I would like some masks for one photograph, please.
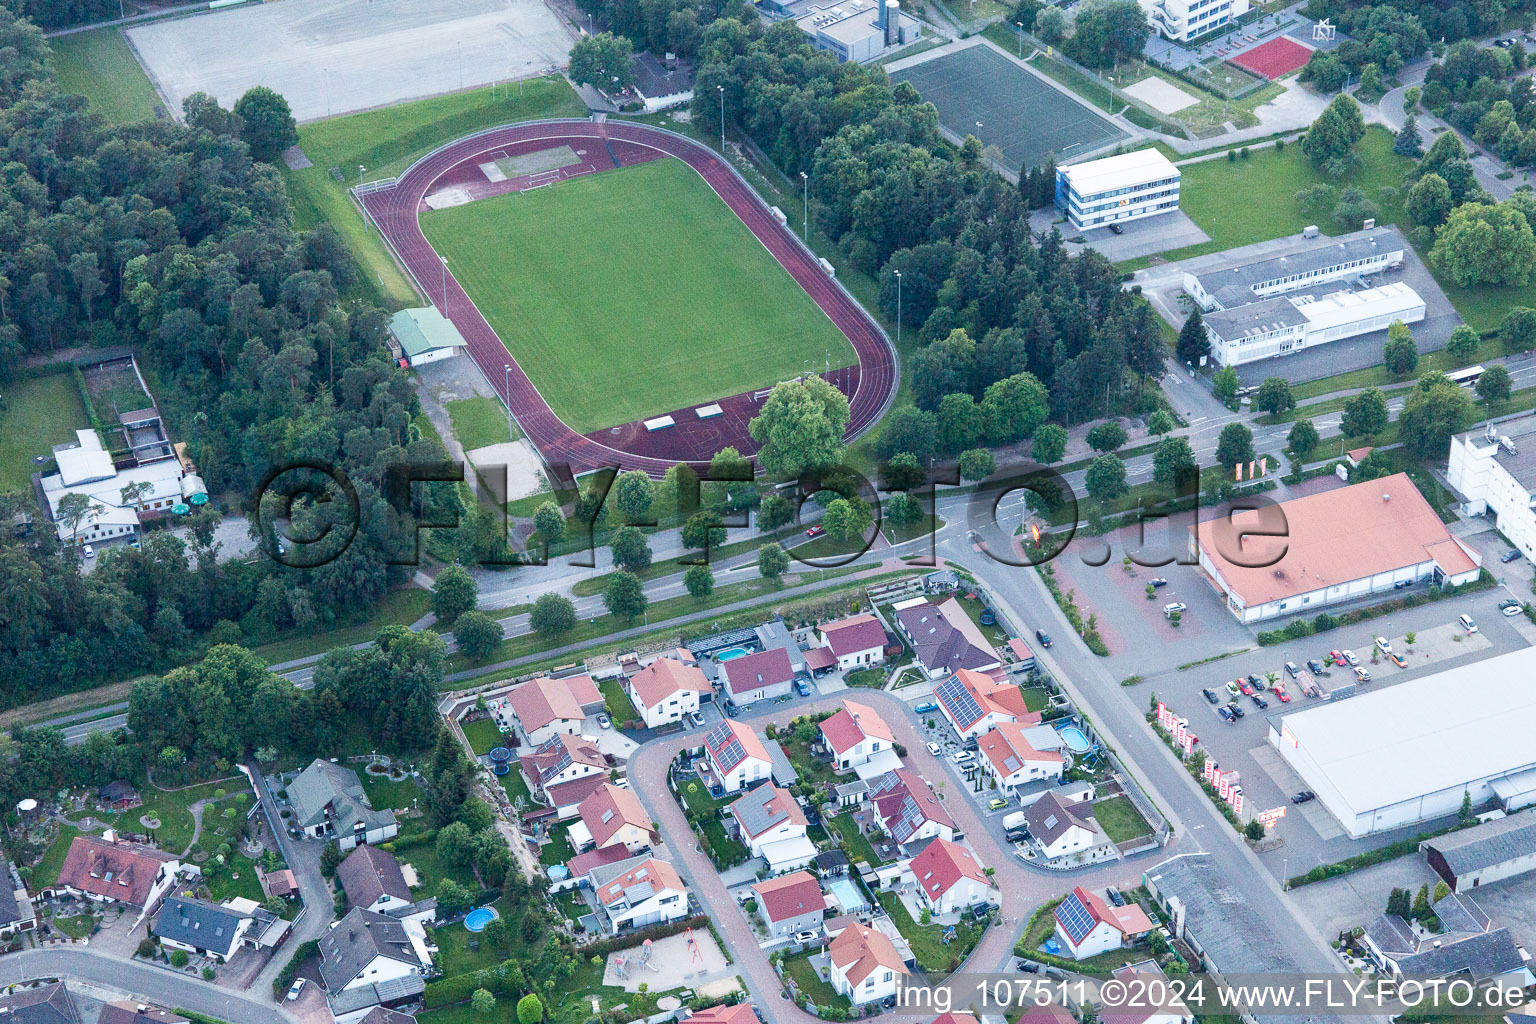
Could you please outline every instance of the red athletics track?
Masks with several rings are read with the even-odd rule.
[[[441,306],[443,264],[420,230],[418,218],[426,196],[447,185],[468,186],[478,175],[477,197],[527,186],[523,181],[489,184],[475,167],[496,152],[514,147],[519,151],[567,145],[583,154],[583,163],[564,169],[562,177],[614,168],[610,152],[623,153],[618,164],[638,162],[642,150],[678,157],[699,173],[853,344],[860,366],[832,372],[827,378],[851,391],[848,439],[859,436],[882,416],[898,384],[895,348],[867,313],[822,271],[817,261],[788,228],[779,224],[757,193],[713,151],[682,136],[636,123],[555,120],[503,126],[455,141],[421,159],[387,187],[365,192],[363,205],[424,293]],[[567,463],[577,473],[604,466],[640,469],[657,476],[678,461],[705,462],[722,446],[733,445],[749,456],[759,448],[745,429],[754,403],[751,395],[721,397],[727,415],[700,421],[690,408],[674,415],[676,426],[650,433],[630,423],[589,435],[578,434],[557,417],[450,272],[447,278],[447,315],[466,340],[470,354],[497,392],[503,392],[504,366],[511,364],[510,394],[503,394],[519,423],[548,464]]]

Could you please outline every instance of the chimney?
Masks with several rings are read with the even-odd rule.
[[[1391,498],[1391,493],[1383,493],[1382,498],[1383,502],[1390,502]]]
[[[886,13],[884,21],[885,39],[885,45],[889,47],[897,44],[900,37],[900,11],[899,0],[885,0],[884,9]]]

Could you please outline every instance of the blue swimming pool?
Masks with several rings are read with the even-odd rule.
[[[494,908],[488,907],[482,907],[471,910],[465,917],[463,921],[465,927],[468,931],[476,933],[483,931],[488,924],[500,916]]]
[[[1084,732],[1078,727],[1074,725],[1068,725],[1057,730],[1070,751],[1075,754],[1083,754],[1091,751],[1092,745]]]
[[[750,649],[741,646],[737,646],[722,651],[716,654],[715,658],[717,662],[725,662],[747,656],[751,653]]]

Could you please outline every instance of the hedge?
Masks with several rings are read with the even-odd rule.
[[[1442,829],[1420,833],[1413,837],[1396,841],[1385,846],[1358,854],[1340,861],[1318,866],[1302,875],[1295,876],[1287,880],[1287,887],[1293,888],[1339,876],[1367,867],[1416,852],[1420,843],[1477,824],[1475,820],[1460,822]]]
[[[275,998],[282,998],[292,983],[302,963],[310,957],[318,954],[318,940],[311,940],[300,945],[296,948],[292,956],[273,981],[273,993]]]
[[[394,852],[434,843],[437,833],[437,829],[429,829],[422,832],[400,837],[380,845],[381,849],[390,852]]]
[[[1337,616],[1324,612],[1310,620],[1295,619],[1283,629],[1261,632],[1256,635],[1260,646],[1272,646],[1294,641],[1317,633],[1330,631],[1341,626],[1352,625],[1422,605],[1483,590],[1495,585],[1496,581],[1492,574],[1484,567],[1475,581],[1449,588],[1444,588],[1427,593],[1417,593],[1368,607],[1356,609]]]

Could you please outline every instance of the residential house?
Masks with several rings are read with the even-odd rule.
[[[965,669],[982,672],[997,668],[1001,664],[998,655],[980,629],[970,618],[956,599],[950,598],[936,605],[920,598],[896,605],[897,627],[932,680]]]
[[[728,811],[735,820],[740,838],[754,857],[763,857],[770,871],[775,873],[802,867],[816,855],[816,846],[806,837],[808,820],[793,796],[787,791],[770,782],[747,792],[730,805]]]
[[[629,929],[664,923],[687,916],[689,900],[685,886],[673,865],[653,857],[641,856],[591,870],[587,877],[588,883],[593,890],[607,930],[611,935]]]
[[[559,819],[576,815],[580,802],[607,782],[610,765],[594,741],[579,736],[556,734],[545,741],[532,753],[519,759],[520,767],[533,792],[541,797],[548,806],[556,808]]]
[[[1082,960],[1117,949],[1139,940],[1156,927],[1139,904],[1131,903],[1124,906],[1114,906],[1096,893],[1078,886],[1059,903],[1054,912],[1056,937],[1074,959]]]
[[[1025,821],[1040,853],[1047,860],[1054,860],[1071,854],[1086,859],[1101,859],[1112,854],[1112,846],[1093,818],[1091,805],[1086,803],[1066,804],[1053,792],[1048,792],[1024,809]]]
[[[399,830],[395,816],[390,811],[373,809],[355,772],[338,764],[317,758],[284,787],[292,813],[290,823],[312,837],[334,837],[343,852],[363,843],[374,844],[396,837]]]
[[[911,770],[901,768],[869,780],[870,800],[879,825],[902,850],[923,840],[934,838],[953,840],[958,829],[923,778]]]
[[[982,755],[981,762],[1003,793],[1013,797],[1021,788],[1043,780],[1060,781],[1065,769],[1065,757],[1056,751],[1038,751],[1029,743],[1026,726],[1012,720],[999,722],[978,738],[978,751]]]
[[[422,1002],[425,990],[425,980],[419,974],[407,974],[379,982],[364,982],[346,989],[326,992],[326,1000],[335,1024],[415,1024],[415,1018],[410,1013],[398,1012],[395,1008],[419,1006]]]
[[[0,857],[0,939],[8,939],[20,932],[29,931],[36,927],[37,920],[33,903],[19,875],[5,858]]]
[[[727,698],[735,708],[746,707],[756,702],[790,695],[795,673],[788,651],[781,647],[773,647],[722,663],[720,669]]]
[[[883,663],[886,638],[884,627],[874,615],[866,613],[823,624],[818,630],[821,643],[836,659],[836,667],[840,672]]]
[[[98,1024],[190,1024],[188,1018],[165,1009],[161,1007],[130,1000],[102,1004]]]
[[[419,980],[432,968],[431,951],[420,923],[400,920],[360,908],[353,908],[319,939],[320,976],[329,995],[347,990],[376,986],[413,977]],[[370,1009],[376,1002],[360,1009]]]
[[[760,739],[750,726],[734,720],[727,719],[714,726],[705,738],[706,759],[725,792],[735,792],[758,781],[769,778],[772,766],[768,753]]]
[[[571,840],[577,850],[596,849],[618,846],[634,854],[657,843],[658,838],[652,830],[652,823],[637,797],[630,789],[605,783],[577,805],[581,825],[573,824]]]
[[[1418,935],[1407,921],[1395,914],[1382,914],[1366,927],[1361,941],[1373,961],[1388,977],[1441,978],[1464,975],[1476,984],[1507,988],[1524,988],[1536,983],[1521,951],[1507,928],[1495,927],[1485,912],[1466,894],[1453,893],[1432,904],[1432,910],[1442,929],[1433,935]]]
[[[151,929],[163,945],[223,962],[231,959],[254,920],[252,916],[209,901],[173,895],[164,900],[152,923]]]
[[[518,728],[529,746],[537,747],[559,734],[577,735],[589,716],[602,710],[604,701],[596,684],[590,675],[582,674],[559,679],[541,677],[520,685],[507,694],[506,703]]]
[[[935,915],[945,915],[965,910],[975,905],[996,902],[996,889],[982,867],[969,850],[949,840],[935,839],[911,860],[909,870],[917,882],[920,901]]]
[[[660,657],[634,675],[624,678],[623,686],[647,727],[654,728],[682,721],[684,716],[699,710],[703,696],[712,692],[711,684],[689,654],[687,662],[668,656]],[[689,653],[679,648],[680,655]]]
[[[293,870],[286,868],[274,871],[262,872],[260,878],[263,890],[269,898],[293,899],[300,898],[301,894]]]
[[[417,1018],[413,1014],[390,1009],[380,1005],[376,1005],[371,1009],[359,1020],[358,1024],[416,1024]]]
[[[757,896],[758,914],[769,934],[776,937],[790,936],[799,932],[817,929],[823,920],[826,904],[826,898],[817,879],[808,872],[802,870],[758,882],[752,887]]]
[[[1462,892],[1486,883],[1524,875],[1536,869],[1536,812],[1527,812],[1503,817],[1421,842],[1418,847],[1426,861],[1455,892]]]
[[[392,853],[369,846],[360,846],[348,855],[337,868],[336,877],[346,895],[349,907],[358,907],[396,918],[415,918],[426,924],[435,916],[435,899],[418,904],[414,899],[400,864]]]
[[[176,856],[150,847],[116,841],[114,834],[109,832],[102,837],[76,836],[72,841],[59,874],[57,883],[44,892],[63,891],[92,901],[124,903],[136,907],[149,907],[174,884],[182,865]]]
[[[687,1018],[688,1024],[759,1024],[757,1016],[751,1003],[744,1002],[733,1005],[718,1005],[695,1011]]]
[[[848,924],[827,947],[830,982],[833,988],[856,1006],[894,996],[898,986],[898,977],[909,973],[900,955],[886,934],[854,920]]]
[[[977,737],[1003,722],[1014,722],[1027,727],[1040,725],[1042,719],[1040,713],[1028,711],[1021,689],[1005,679],[999,681],[984,673],[961,668],[934,687],[934,698],[946,720],[950,723],[961,740],[968,740]]]
[[[1101,1024],[1193,1024],[1195,1019],[1192,1012],[1156,962],[1149,959],[1117,968],[1110,972],[1112,979],[1125,985],[1122,991],[1126,992],[1125,1005],[1114,1007],[1100,1007],[1097,1015]]]
[[[821,722],[819,727],[825,744],[832,755],[834,767],[840,770],[857,769],[878,759],[882,770],[893,770],[901,765],[894,749],[895,743],[891,729],[875,709],[864,704],[844,699],[843,707],[834,714]]]
[[[0,1016],[9,1024],[80,1024],[81,1016],[72,996],[62,982],[54,982],[33,988],[20,990],[0,998]]]
[[[845,852],[839,849],[833,849],[818,853],[812,863],[812,869],[819,878],[839,877],[847,875],[849,868],[849,860]]]

